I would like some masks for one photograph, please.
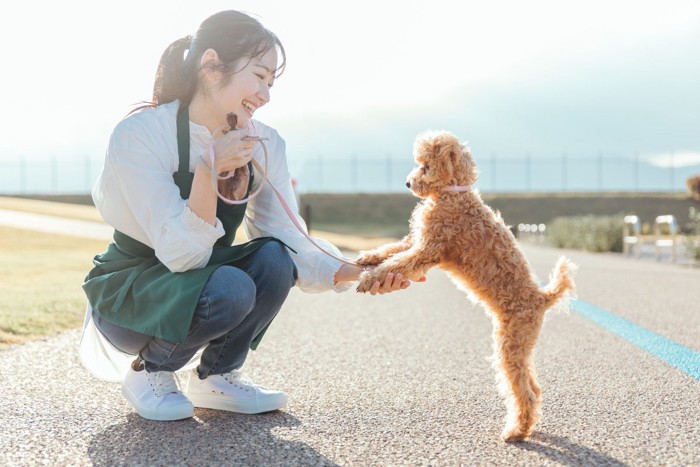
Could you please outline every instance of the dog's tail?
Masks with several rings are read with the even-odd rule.
[[[572,275],[578,267],[565,256],[561,256],[558,261],[551,275],[549,284],[544,288],[545,302],[545,308],[550,309],[559,301],[567,296],[568,292],[573,291],[575,287]]]

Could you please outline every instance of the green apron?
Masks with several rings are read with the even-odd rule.
[[[177,273],[170,272],[156,257],[154,249],[116,230],[106,251],[93,258],[94,267],[86,277],[83,287],[94,312],[106,320],[123,327],[145,334],[180,343],[185,341],[201,291],[211,275],[219,266],[233,263],[251,254],[268,241],[280,241],[272,237],[260,237],[244,244],[232,246],[236,232],[244,217],[246,204],[228,205],[219,199],[217,203],[217,217],[223,225],[225,233],[215,244],[210,259],[205,267]],[[173,177],[183,199],[188,199],[192,186],[193,174],[189,172],[190,141],[188,108],[180,109],[177,118],[177,130],[179,166]],[[254,339],[250,349],[256,349],[269,324]],[[249,165],[250,177],[246,197],[250,191],[253,181],[253,167]]]

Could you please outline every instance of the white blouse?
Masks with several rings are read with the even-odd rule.
[[[120,122],[115,129],[109,143],[103,169],[93,189],[93,200],[102,217],[109,225],[154,249],[158,259],[174,273],[202,267],[208,263],[215,241],[225,233],[219,219],[214,227],[193,213],[181,197],[172,175],[178,168],[176,115],[180,103],[176,101],[133,114]],[[342,291],[349,289],[352,284],[345,282],[334,286],[333,278],[342,263],[322,253],[301,234],[289,218],[270,186],[265,182],[261,192],[248,203],[243,225],[249,239],[270,235],[281,240],[298,253],[290,253],[298,271],[297,285],[305,292]],[[268,152],[268,178],[281,193],[293,212],[299,212],[287,165],[284,141],[275,130],[254,120],[255,135],[269,139],[265,142]],[[206,127],[190,122],[190,172],[194,169],[201,156],[207,152],[211,135]],[[265,168],[263,149],[257,144],[252,156]],[[340,255],[339,250],[327,241],[315,239],[322,246],[335,255]],[[263,177],[255,172],[253,191],[263,182]],[[306,229],[303,219],[296,213],[297,220]]]
[[[174,272],[203,267],[209,261],[215,241],[225,233],[220,221],[213,226],[201,219],[188,208],[173,180],[173,173],[178,170],[179,161],[177,144],[176,113],[180,103],[176,101],[133,114],[120,122],[111,136],[103,169],[92,191],[93,200],[102,217],[109,225],[154,249],[157,257],[167,268]],[[334,287],[333,278],[342,263],[322,253],[301,234],[287,215],[272,189],[266,182],[259,194],[248,203],[243,225],[249,238],[273,235],[295,250],[296,254],[290,252],[298,273],[297,287],[306,292],[345,291],[353,285],[344,281]],[[134,357],[123,353],[108,342],[93,323],[91,307],[88,302],[78,353],[81,363],[95,376],[106,381],[120,381]],[[298,213],[298,208],[287,165],[284,141],[274,129],[255,121],[255,135],[268,138],[268,178],[281,193],[293,212]],[[201,155],[206,153],[211,135],[206,127],[190,122],[190,172],[194,169]],[[329,242],[315,238],[315,242],[339,257],[341,252]],[[265,164],[262,148],[258,144],[253,155],[264,168]],[[182,369],[195,367],[201,351]],[[256,172],[253,191],[263,182],[262,176]],[[306,231],[304,220],[296,213],[297,220]]]

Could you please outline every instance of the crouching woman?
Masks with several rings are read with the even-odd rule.
[[[243,413],[259,413],[279,409],[288,402],[284,392],[262,388],[243,378],[240,371],[250,349],[255,349],[294,285],[308,292],[348,290],[362,271],[320,252],[297,230],[268,184],[252,165],[253,158],[264,166],[262,147],[249,136],[264,137],[268,153],[267,176],[295,213],[297,208],[287,166],[284,142],[275,130],[253,119],[255,111],[270,102],[270,88],[285,66],[284,50],[278,38],[254,19],[237,11],[221,11],[205,20],[194,35],[179,39],[166,49],[158,68],[152,101],[123,119],[111,134],[103,169],[92,191],[94,202],[105,221],[115,228],[113,242],[97,257],[83,285],[89,302],[79,355],[84,365],[100,378],[122,381],[122,394],[142,417],[155,420],[173,420],[192,417],[194,406]],[[410,283],[399,276],[374,285],[373,293],[386,293],[406,288]],[[241,204],[223,203],[216,192],[223,186],[228,196],[242,201],[255,191],[256,196]],[[238,227],[243,226],[250,242],[232,245]],[[226,124],[229,113],[238,115],[235,129]],[[329,243],[318,240],[337,255],[339,251]],[[216,174],[234,175],[222,182]]]

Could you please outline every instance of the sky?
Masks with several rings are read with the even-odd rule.
[[[478,154],[543,157],[557,154],[630,156],[637,153],[658,166],[700,164],[700,2],[685,0],[494,1],[414,0],[340,2],[316,0],[194,1],[162,0],[107,2],[66,0],[61,2],[14,2],[1,8],[0,27],[4,33],[2,85],[4,109],[0,114],[0,162],[25,157],[102,155],[114,125],[139,101],[150,99],[155,70],[161,54],[171,41],[194,32],[203,19],[219,10],[234,9],[250,12],[281,38],[287,53],[287,69],[273,86],[271,103],[257,112],[255,117],[276,128],[286,140],[289,158],[336,157],[379,154],[410,158],[413,139],[421,132],[432,128],[452,131]]]

